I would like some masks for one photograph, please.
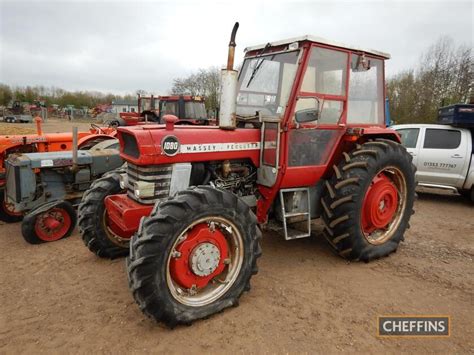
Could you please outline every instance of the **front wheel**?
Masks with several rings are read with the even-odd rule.
[[[51,208],[47,209],[38,208],[37,211],[33,211],[24,218],[21,228],[23,237],[29,244],[37,244],[56,241],[70,236],[75,227],[76,221],[76,213],[74,208],[68,201],[64,201]]]
[[[357,260],[368,261],[388,255],[396,250],[400,242],[404,237],[405,230],[409,227],[409,220],[413,212],[413,207],[415,196],[415,168],[412,162],[412,158],[403,146],[393,141],[382,139],[378,139],[359,145],[350,154],[345,153],[341,163],[333,167],[335,174],[327,181],[321,202],[323,209],[322,215],[325,226],[324,234],[329,243],[341,256],[350,260]]]
[[[5,191],[4,189],[0,189],[0,221],[2,221],[8,223],[12,223],[21,221],[23,218],[23,214],[24,213],[15,211],[12,204],[8,203],[5,198]]]
[[[134,297],[140,308],[145,314],[157,321],[161,321],[172,327],[178,324],[188,324],[216,313],[228,307],[238,305],[238,300],[244,290],[250,290],[250,277],[257,272],[256,260],[261,254],[259,242],[261,235],[255,216],[247,205],[229,192],[204,186],[184,190],[174,197],[159,204],[149,217],[143,218],[139,230],[132,238],[128,267],[129,284]]]
[[[128,255],[129,249],[129,239],[123,238],[115,234],[110,228],[108,224],[108,218],[104,200],[107,196],[122,193],[124,189],[120,188],[119,176],[126,171],[122,168],[120,168],[105,174],[91,184],[90,189],[83,194],[81,202],[78,208],[78,224],[80,233],[84,243],[90,251],[101,257],[108,258],[114,258]]]

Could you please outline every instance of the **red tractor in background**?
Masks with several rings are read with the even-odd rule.
[[[157,96],[144,96],[138,95],[138,112],[125,112],[119,113],[120,119],[110,121],[111,126],[131,126],[150,122],[163,123],[162,116],[170,114],[179,118],[178,124],[209,125],[211,122],[207,116],[204,97],[199,96],[185,95]]]
[[[127,162],[127,173],[110,175],[94,182],[85,194],[79,207],[79,228],[86,246],[100,257],[115,257],[129,254],[127,266],[130,289],[141,310],[148,316],[169,326],[191,323],[237,304],[242,292],[250,290],[250,278],[257,273],[257,260],[260,255],[260,228],[268,224],[278,224],[286,240],[311,236],[311,219],[321,217],[324,224],[324,234],[333,250],[346,259],[368,261],[388,255],[396,250],[409,224],[415,197],[415,178],[412,158],[401,144],[397,133],[385,127],[384,99],[385,95],[384,62],[390,55],[378,51],[363,49],[309,36],[290,39],[247,48],[241,72],[233,71],[236,25],[233,29],[229,49],[227,68],[223,70],[219,126],[175,125],[179,118],[164,115],[165,124],[118,128],[121,157]]]

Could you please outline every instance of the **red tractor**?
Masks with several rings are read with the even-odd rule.
[[[170,114],[179,118],[178,124],[208,125],[212,122],[208,119],[205,106],[205,102],[204,98],[200,96],[184,95],[158,96],[144,96],[138,95],[138,112],[126,112],[120,113],[120,119],[115,119],[108,122],[111,126],[131,126],[141,124],[145,122],[150,122],[161,123],[164,115]]]
[[[127,173],[111,175],[95,181],[79,206],[79,225],[83,240],[91,251],[104,258],[129,254],[127,261],[129,284],[135,300],[146,315],[169,326],[191,323],[237,304],[242,292],[250,290],[250,278],[257,273],[257,259],[260,255],[260,228],[268,224],[277,224],[287,240],[311,236],[311,219],[321,217],[324,224],[324,234],[333,250],[346,259],[368,261],[388,255],[396,250],[403,238],[413,211],[415,182],[413,160],[400,143],[398,134],[385,127],[384,97],[384,62],[390,55],[378,51],[362,49],[308,36],[247,48],[241,72],[233,71],[236,25],[231,36],[227,69],[223,69],[219,126],[176,126],[177,117],[165,116],[166,124],[118,128],[122,159],[127,161]]]

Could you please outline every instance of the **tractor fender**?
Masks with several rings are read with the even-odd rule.
[[[378,138],[382,138],[394,141],[398,143],[401,143],[400,137],[398,133],[394,130],[389,128],[369,127],[368,128],[364,128],[363,132],[359,140],[359,143],[363,143],[369,140],[375,139]]]
[[[40,205],[29,212],[28,215],[32,215],[39,214],[43,213],[51,209],[64,202],[67,202],[64,200],[56,200],[48,202],[47,202]]]
[[[383,127],[355,127],[353,128],[348,128],[347,133],[342,138],[342,143],[346,143],[346,149],[354,149],[358,143],[360,145],[369,141],[377,139],[384,139],[393,141],[401,144],[401,140],[399,134],[393,129]],[[332,174],[334,165],[339,163],[343,157],[343,150],[336,150],[335,154],[331,158],[328,163],[325,171],[322,178],[328,179]]]
[[[115,132],[113,135],[101,134],[95,134],[86,136],[80,139],[79,138],[78,145],[79,149],[81,149],[81,146],[85,145],[87,142],[92,141],[99,142],[104,140],[113,139],[115,138]]]

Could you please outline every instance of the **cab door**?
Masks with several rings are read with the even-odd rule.
[[[425,127],[424,132],[423,143],[419,151],[418,160],[418,170],[417,175],[420,183],[426,183],[452,186],[456,187],[464,181],[465,176],[466,164],[468,164],[468,149],[466,133],[462,130],[450,127],[443,128],[439,127]]]
[[[345,132],[345,108],[347,104],[348,74],[350,55],[348,51],[325,47],[317,45],[313,45],[310,50],[302,80],[296,96],[296,101],[292,115],[289,120],[287,129],[286,152],[286,170],[281,187],[288,188],[300,186],[314,186],[327,169],[327,165],[339,140]]]
[[[422,136],[421,127],[402,127],[400,128],[396,128],[397,133],[399,133],[401,140],[402,144],[406,149],[409,154],[413,156],[413,164],[418,167],[418,158],[420,147],[423,141]]]

